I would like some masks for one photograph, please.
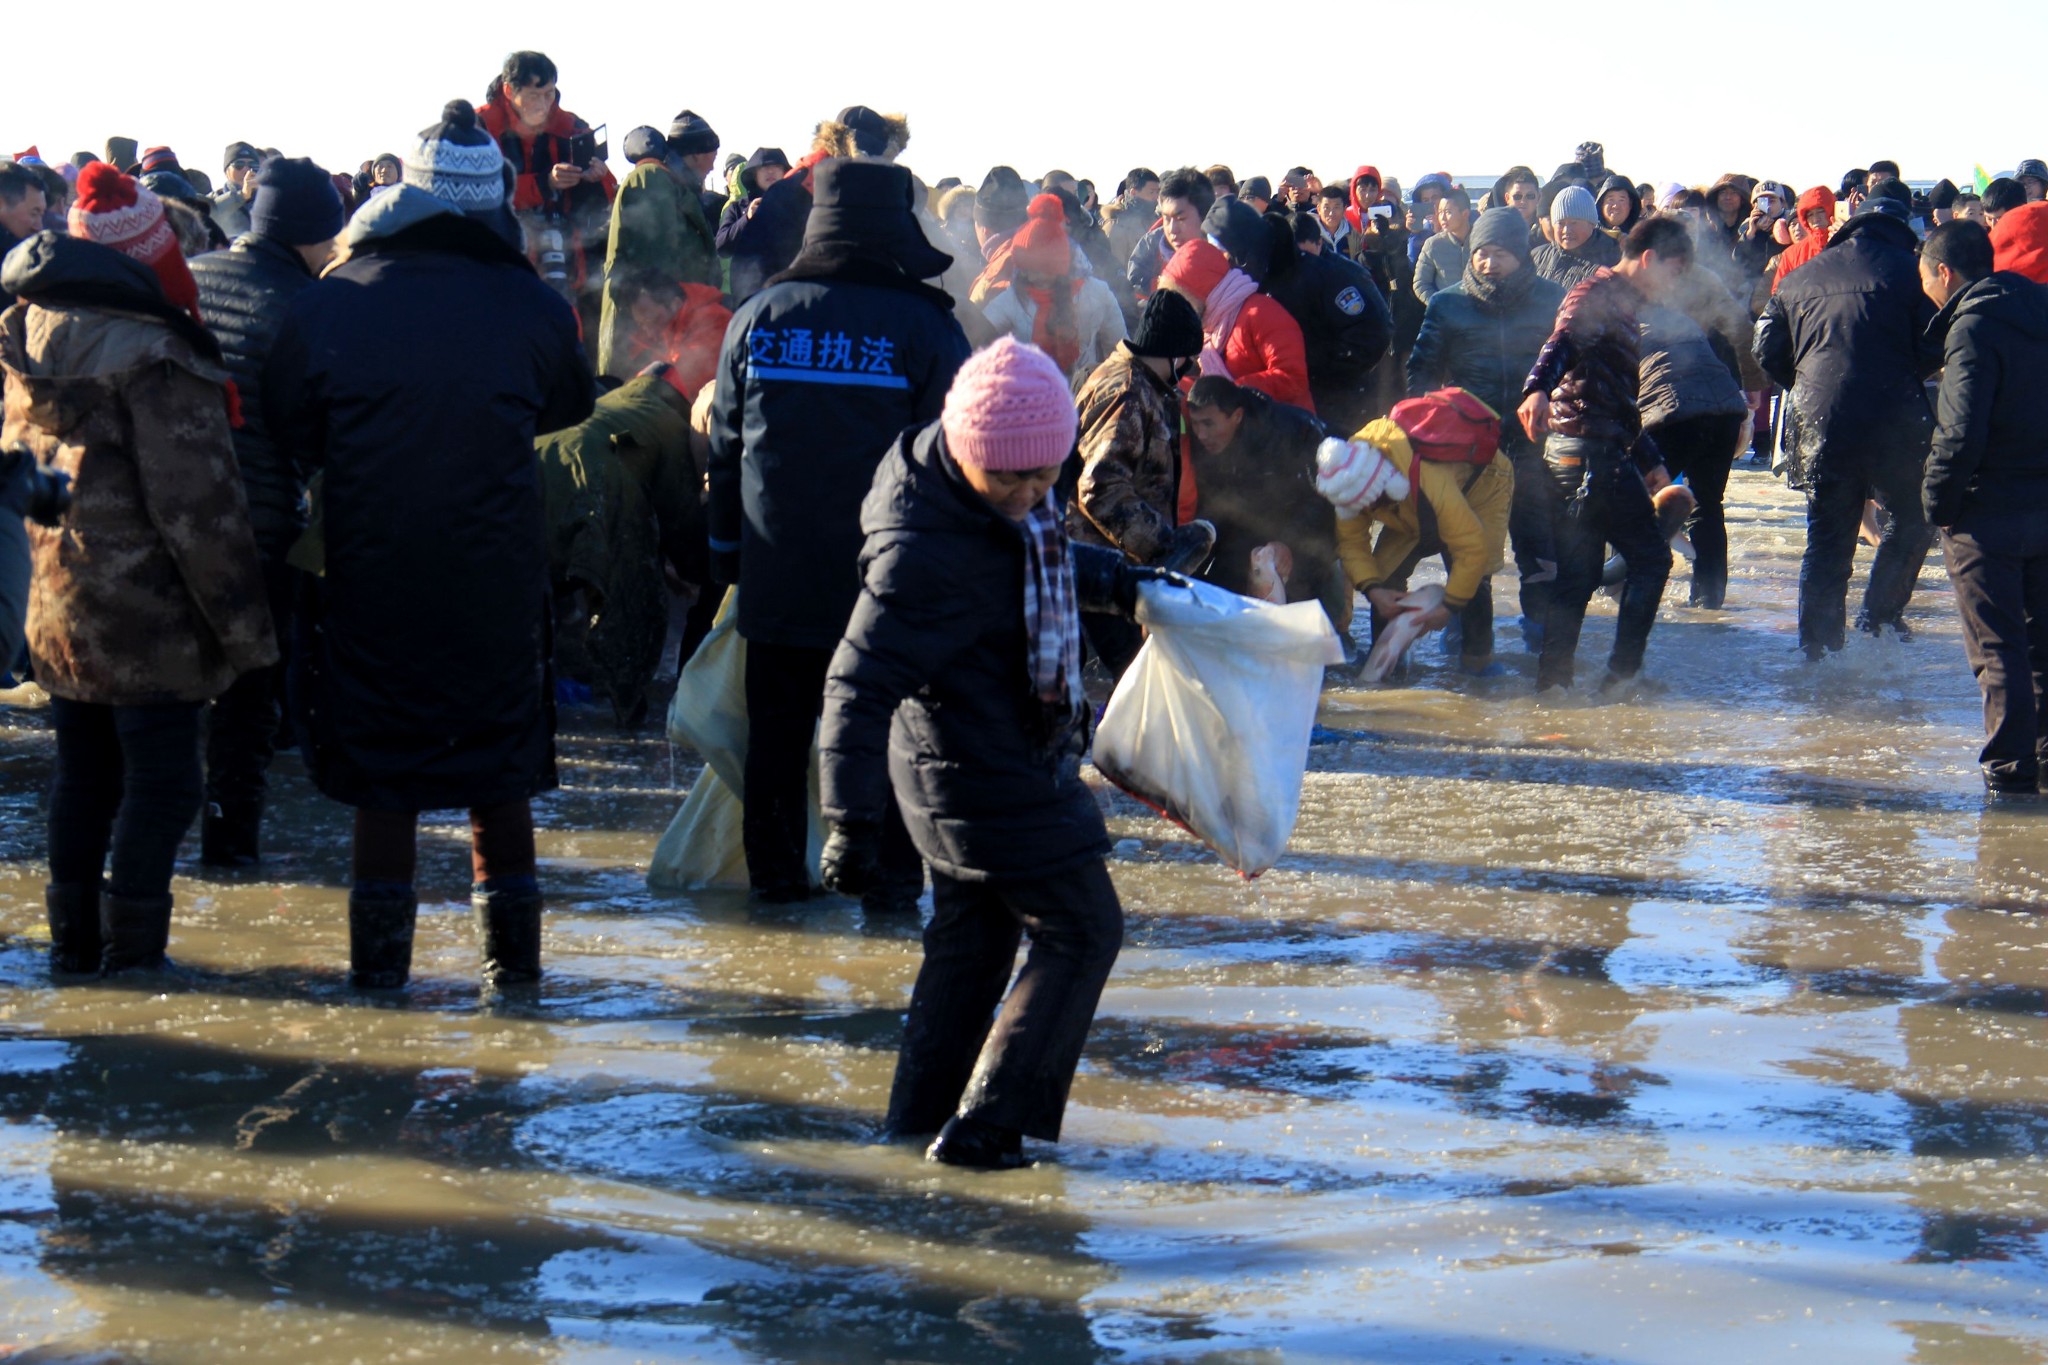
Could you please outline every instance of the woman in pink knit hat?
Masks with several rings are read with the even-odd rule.
[[[892,786],[908,832],[932,870],[933,908],[889,1104],[887,1136],[930,1142],[930,1160],[999,1169],[1024,1164],[1020,1139],[1057,1140],[1071,1078],[1122,936],[1122,912],[1103,859],[1110,845],[1096,801],[1077,773],[1089,743],[1091,711],[1081,683],[1080,609],[1132,613],[1139,581],[1165,576],[1106,549],[1069,543],[1051,490],[1076,442],[1077,419],[1063,371],[1038,349],[1005,337],[970,359],[955,378],[940,421],[903,435],[882,463],[863,508],[863,591],[830,668],[820,743],[822,806],[833,827],[824,853],[826,885],[857,895],[876,874],[882,815]],[[1022,935],[1031,947],[1015,986],[1003,1000]]]

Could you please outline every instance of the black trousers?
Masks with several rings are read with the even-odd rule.
[[[1695,555],[1691,578],[1690,604],[1718,610],[1725,600],[1728,571],[1728,544],[1724,510],[1725,498],[1743,413],[1695,416],[1661,423],[1650,431],[1674,480],[1683,475],[1698,504],[1686,527]]]
[[[1071,1082],[1104,985],[1122,944],[1123,912],[1104,862],[1096,858],[1079,867],[1030,882],[966,882],[933,870],[933,917],[924,934],[924,959],[912,995],[889,1104],[889,1127],[903,1135],[935,1133],[956,1113],[1040,1140],[1057,1141]],[[1028,932],[1030,951],[1005,999],[1020,940]]]
[[[2048,507],[1969,514],[1942,535],[1944,550],[1961,617],[1966,653],[1981,690],[1987,740],[1979,756],[1986,785],[1996,790],[2034,791],[2048,767]]]
[[[833,651],[748,641],[745,680],[749,738],[744,767],[743,839],[751,886],[757,891],[781,895],[809,887],[808,830],[810,753],[823,707],[825,682]],[[883,819],[880,894],[905,893],[922,887],[923,867],[891,797]]]
[[[217,808],[228,818],[246,817],[259,810],[267,789],[267,771],[274,757],[283,711],[286,664],[282,663],[243,674],[211,706],[206,744],[205,800],[209,808]],[[265,559],[263,566],[266,592],[282,660],[291,658],[291,626],[295,616],[300,571],[279,559]]]
[[[1871,567],[1858,624],[1865,631],[1899,623],[1936,534],[1925,522],[1920,493],[1926,454],[1924,441],[1903,441],[1856,458],[1833,453],[1813,464],[1808,491],[1808,541],[1801,565],[1798,620],[1800,642],[1810,655],[1842,648],[1845,642],[1846,598],[1865,504],[1873,494],[1881,500],[1888,517]]]
[[[167,895],[179,845],[199,810],[203,791],[199,749],[199,702],[125,707],[85,703],[52,697],[51,716],[57,747],[48,821],[51,884],[98,887],[112,852],[108,889],[114,896],[138,899]]]
[[[1510,509],[1509,533],[1512,552],[1520,578],[1519,601],[1522,615],[1540,629],[1546,626],[1556,594],[1556,528],[1560,503],[1559,492],[1537,447],[1517,441],[1509,448],[1515,483]]]
[[[1645,648],[1669,573],[1671,552],[1656,523],[1653,504],[1642,475],[1620,447],[1603,443],[1552,437],[1547,458],[1580,458],[1580,467],[1558,466],[1553,478],[1561,496],[1556,535],[1559,558],[1558,590],[1539,663],[1538,688],[1573,684],[1575,656],[1587,604],[1600,583],[1609,543],[1623,556],[1627,570],[1608,670],[1613,675],[1630,678],[1640,671]]]

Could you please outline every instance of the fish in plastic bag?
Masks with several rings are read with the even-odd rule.
[[[1093,762],[1111,782],[1201,838],[1229,865],[1248,878],[1258,876],[1282,856],[1297,819],[1309,741],[1326,666],[1343,662],[1343,648],[1319,601],[1272,605],[1202,583],[1149,582],[1140,586],[1137,617],[1149,636],[1110,699],[1094,739]]]

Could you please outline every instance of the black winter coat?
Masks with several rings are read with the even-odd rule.
[[[1058,873],[1104,855],[1110,846],[1097,802],[1077,774],[1088,739],[1088,707],[1064,711],[1041,702],[1030,686],[1024,613],[1024,533],[965,484],[935,423],[902,437],[883,460],[861,511],[863,587],[828,674],[820,744],[821,805],[833,821],[879,823],[891,785],[914,845],[936,870],[962,880],[1022,880]],[[1105,606],[1122,562],[1115,551],[1075,544],[1076,593],[1086,608]]]
[[[1938,345],[1927,337],[1934,310],[1921,289],[1917,267],[1917,240],[1908,226],[1881,214],[1863,214],[1851,219],[1814,259],[1787,276],[1754,329],[1755,358],[1774,382],[1791,390],[1798,417],[1798,453],[1807,468],[1824,459],[1859,458],[1885,443],[1906,443],[1924,450],[1932,428],[1921,378],[1939,362]]]
[[[350,259],[298,297],[288,311],[264,376],[272,431],[304,465],[320,471],[326,571],[308,605],[304,730],[311,773],[323,793],[350,806],[396,810],[478,807],[529,796],[552,785],[552,686],[548,671],[548,576],[536,435],[578,424],[592,412],[596,389],[571,306],[541,281],[524,255],[479,223],[445,212],[386,236],[356,243]]]
[[[1512,450],[1529,444],[1515,415],[1522,400],[1523,385],[1553,327],[1566,292],[1559,284],[1529,272],[1529,282],[1510,307],[1482,303],[1459,284],[1438,292],[1429,302],[1423,324],[1407,363],[1408,395],[1413,398],[1444,387],[1463,387],[1495,409],[1503,417],[1503,448]]]
[[[295,249],[261,236],[244,235],[227,251],[206,253],[188,262],[197,285],[201,316],[220,344],[238,392],[243,425],[233,432],[234,450],[244,483],[258,547],[267,559],[282,559],[305,526],[303,481],[290,458],[273,440],[264,408],[264,368],[291,301],[315,283],[315,276]]]
[[[2048,518],[2048,368],[2048,289],[2012,272],[1999,272],[1973,283],[1950,300],[1934,320],[1934,336],[1944,344],[1944,366],[1938,402],[1938,420],[1925,475],[1923,503],[1930,523],[1948,528],[1981,513],[2021,513]]]
[[[883,456],[903,430],[935,420],[970,348],[943,292],[911,280],[894,266],[850,259],[771,284],[737,310],[728,328],[711,411],[708,513],[715,573],[729,580],[731,554],[738,552],[739,632],[746,640],[827,651],[838,643],[860,591],[861,508]]]
[[[1349,436],[1369,417],[1367,386],[1374,368],[1387,351],[1394,326],[1387,301],[1362,267],[1335,251],[1312,255],[1295,248],[1291,259],[1282,257],[1264,283],[1264,291],[1282,304],[1302,328],[1307,359],[1311,393],[1317,412],[1333,429]]]
[[[1288,601],[1316,600],[1327,586],[1337,552],[1334,510],[1315,488],[1317,447],[1329,432],[1314,414],[1246,389],[1242,424],[1230,445],[1219,453],[1196,450],[1197,517],[1213,522],[1217,535],[1211,567],[1202,575],[1206,581],[1240,594],[1250,590],[1250,552],[1276,540],[1291,549],[1294,567],[1286,582]]]

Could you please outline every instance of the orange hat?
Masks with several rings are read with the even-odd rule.
[[[1064,206],[1058,196],[1048,193],[1036,196],[1028,205],[1026,223],[1017,232],[1013,241],[1011,260],[1019,268],[1043,276],[1064,277],[1072,272],[1072,250],[1064,224]]]
[[[1198,302],[1204,302],[1232,268],[1227,257],[1219,248],[1205,239],[1186,243],[1177,250],[1161,271],[1160,282],[1173,286]]]

